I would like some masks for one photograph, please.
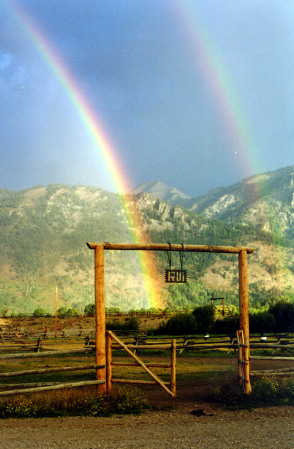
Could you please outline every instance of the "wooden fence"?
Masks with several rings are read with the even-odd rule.
[[[88,385],[97,385],[105,382],[106,381],[90,380],[85,381],[69,382],[39,382],[17,383],[10,384],[4,383],[0,384],[0,396],[5,396],[26,393],[39,392],[60,389],[76,387]],[[81,371],[98,370],[105,367],[92,364],[90,365],[65,366],[27,370],[0,373],[0,381],[12,378],[36,375],[43,375],[60,372],[60,373]],[[61,355],[70,355],[86,353],[93,353],[93,348],[75,348],[67,350],[48,351],[29,352],[6,354],[1,354],[0,359],[5,360],[15,359],[36,358],[45,357],[43,358],[53,357]]]
[[[25,339],[21,334],[17,337],[7,334],[4,339],[0,339],[0,354],[13,351],[29,351],[40,352],[48,349],[48,347],[57,345],[74,345],[73,339],[77,345],[84,342],[84,346],[88,348],[95,346],[94,333],[92,329],[86,329],[81,332],[70,329],[61,331],[56,338],[53,332],[43,332],[33,335],[26,335]],[[229,352],[238,350],[237,335],[207,335],[184,335],[175,337],[177,348],[180,354],[184,352],[188,352],[192,350],[219,349],[227,349]],[[250,347],[253,349],[272,349],[275,351],[294,353],[294,336],[283,334],[272,334],[265,337],[257,335],[250,335]],[[125,344],[138,346],[143,345],[147,346],[151,349],[159,343],[170,342],[172,337],[164,336],[149,336],[145,333],[135,331],[123,332],[116,331],[116,335],[121,335]],[[135,354],[138,347],[134,349]]]
[[[120,340],[114,333],[108,331],[107,336],[107,354],[106,379],[97,379],[97,371],[106,367],[94,364],[86,365],[51,367],[0,373],[0,396],[8,396],[23,393],[27,393],[38,392],[91,385],[107,384],[106,392],[110,392],[112,388],[112,383],[156,384],[160,385],[169,394],[175,398],[176,392],[176,344],[175,340],[171,343],[152,346],[152,349],[171,350],[171,360],[169,364],[158,363],[156,364],[145,364],[132,350],[150,349],[150,346],[144,345],[127,345]],[[7,379],[27,376],[38,375],[40,376],[53,373],[66,373],[79,371],[91,371],[96,372],[96,380],[89,380],[73,382],[48,382],[6,383]],[[53,351],[43,350],[42,344],[38,346],[38,352],[22,352],[0,354],[0,359],[4,360],[47,357],[53,357],[61,355],[70,355],[86,353],[92,353],[96,350],[94,345],[90,345],[90,341],[88,340],[85,347],[76,349],[58,350]],[[138,366],[142,368],[152,377],[152,381],[128,379],[124,379],[112,378],[112,366]],[[125,362],[114,362],[112,355],[112,349],[122,349],[128,353],[135,361],[135,363]],[[152,367],[167,368],[171,369],[171,378],[170,382],[163,382],[151,369]],[[18,345],[11,346],[16,352],[23,348]],[[1,379],[6,382],[1,384]],[[48,344],[48,340],[45,340],[45,344]],[[114,345],[110,344],[113,339]],[[38,339],[39,343],[43,340]]]
[[[112,383],[126,383],[149,384],[158,384],[170,395],[175,398],[176,394],[176,342],[175,338],[170,344],[153,345],[152,349],[161,350],[171,350],[171,359],[170,364],[151,364],[144,363],[142,359],[137,356],[133,351],[139,349],[146,350],[150,350],[152,346],[148,345],[127,345],[112,332],[108,331],[107,334],[107,355],[106,378],[107,392],[111,391]],[[150,381],[129,379],[115,379],[112,375],[112,366],[137,366],[142,368],[154,381]],[[135,363],[125,362],[114,362],[112,356],[112,349],[121,349],[128,353],[135,361]],[[171,370],[170,383],[164,382],[150,369],[151,367],[164,368],[168,368]],[[113,340],[117,345],[112,345]],[[170,388],[167,387],[168,384]]]
[[[232,335],[211,336],[187,335],[179,336],[171,341],[171,337],[155,337],[136,333],[121,338],[109,331],[107,335],[107,362],[106,367],[98,364],[86,364],[82,366],[66,366],[50,368],[42,368],[23,371],[0,373],[0,378],[6,383],[8,378],[14,378],[18,376],[44,375],[57,372],[93,371],[93,373],[106,368],[106,375],[105,379],[90,380],[64,383],[40,382],[17,384],[0,384],[0,395],[7,395],[64,388],[106,383],[106,390],[110,391],[113,383],[157,383],[171,395],[176,396],[176,349],[180,354],[186,351],[196,351],[220,349],[229,352],[233,350],[238,352],[238,376],[240,385],[244,387],[244,367],[246,363],[244,352],[244,342],[241,333],[236,336]],[[37,339],[28,339],[25,343],[14,336],[0,340],[0,360],[5,360],[25,358],[53,357],[59,355],[91,353],[95,352],[95,344],[90,337],[74,336],[79,342],[70,340],[70,337],[60,336],[56,339],[48,333],[45,337],[40,335]],[[258,335],[250,337],[250,346],[252,350],[258,349],[279,351],[282,353],[294,351],[293,336],[284,334],[268,336],[266,340]],[[153,378],[149,381],[113,378],[112,369],[116,366],[138,366],[142,368]],[[137,353],[147,353],[151,350],[171,350],[170,363],[145,364]],[[290,376],[294,375],[294,369],[288,368],[257,371],[251,371],[250,376],[269,375]],[[123,349],[135,360],[131,362],[118,362],[114,360],[112,350]],[[170,369],[170,382],[164,382],[157,376],[153,377],[152,367]],[[260,359],[283,360],[292,361],[294,357],[264,356],[251,355],[249,360]],[[59,349],[63,345],[69,345],[69,349]],[[53,345],[59,346],[57,350],[52,350]],[[76,343],[80,347],[75,347]]]

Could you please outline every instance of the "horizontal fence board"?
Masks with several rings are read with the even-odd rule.
[[[93,381],[86,381],[67,383],[60,384],[49,386],[33,388],[28,388],[17,390],[0,391],[0,396],[6,396],[11,395],[28,393],[46,391],[61,389],[78,387],[83,386],[95,385],[102,384],[106,382],[105,380],[97,380]]]
[[[126,366],[141,367],[138,363],[124,362],[112,362],[111,365],[114,366]],[[151,363],[145,363],[146,366],[149,367],[167,368],[171,368],[171,365],[169,364]]]
[[[269,376],[284,377],[288,376],[290,377],[294,376],[294,371],[292,372],[267,372],[269,373],[254,371],[250,373],[250,376],[253,377],[263,376],[267,377]]]
[[[157,384],[158,386],[158,383],[154,381],[141,380],[127,379],[118,379],[112,378],[112,382],[115,383],[120,383],[137,384],[155,385]],[[170,382],[161,382],[165,385],[170,385]]]
[[[148,345],[125,345],[129,348],[127,349],[133,349],[137,350],[142,349],[150,350],[151,349],[166,350],[170,350],[171,348],[170,342],[169,344],[163,345],[156,345],[152,346]],[[120,349],[122,348],[118,345],[114,344],[113,346],[112,344],[112,349]]]
[[[0,373],[0,378],[4,378],[21,376],[39,374],[53,373],[60,372],[66,372],[84,370],[99,369],[103,369],[105,365],[97,365],[93,364],[95,365],[77,366],[73,366],[48,368],[22,371],[10,372],[4,373]]]
[[[294,360],[294,357],[284,357],[276,356],[278,357],[272,356],[252,356],[251,354],[250,359],[260,360],[283,360],[285,361],[290,360]]]
[[[0,389],[5,389],[7,390],[9,388],[24,388],[35,387],[48,386],[57,385],[61,383],[59,382],[34,382],[30,383],[22,383],[4,384],[0,384]]]
[[[0,355],[0,359],[9,359],[26,358],[41,357],[52,356],[70,354],[80,353],[93,352],[95,348],[90,348],[76,349],[66,350],[46,351],[42,352],[30,353],[12,354],[8,354]]]

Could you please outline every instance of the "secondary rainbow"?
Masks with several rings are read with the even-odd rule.
[[[145,242],[149,241],[147,234],[144,231],[140,215],[135,206],[134,202],[127,201],[126,194],[130,190],[126,175],[126,170],[124,169],[112,142],[106,131],[101,119],[88,100],[86,94],[82,91],[81,87],[60,55],[40,28],[33,20],[26,11],[14,2],[7,0],[6,5],[9,5],[9,12],[11,12],[18,25],[22,30],[24,35],[38,52],[62,87],[73,106],[82,123],[93,142],[96,150],[99,155],[112,182],[114,191],[121,194],[121,205],[125,213],[131,239],[135,242]],[[148,251],[137,252],[143,275],[146,293],[148,300],[149,306],[159,307],[163,307],[163,302],[160,290],[161,283],[158,278],[154,256]]]
[[[240,158],[239,165],[243,175],[247,177],[249,173],[254,173],[262,171],[262,162],[260,158],[258,149],[254,141],[253,134],[248,121],[233,84],[232,78],[229,74],[221,57],[220,52],[208,31],[208,27],[203,25],[198,12],[196,2],[190,2],[186,0],[181,0],[170,5],[174,20],[183,36],[185,41],[184,46],[189,50],[197,69],[200,68],[208,93],[216,107],[220,121],[222,122],[232,153],[233,158],[237,153]]]
[[[245,179],[250,174],[262,173],[264,171],[262,160],[249,123],[239,99],[231,77],[225,65],[220,52],[210,34],[207,27],[201,19],[197,9],[197,2],[192,2],[188,0],[172,1],[168,6],[170,12],[172,12],[173,18],[184,38],[184,45],[190,52],[192,56],[192,60],[201,71],[204,83],[206,84],[208,93],[215,105],[218,113],[219,118],[225,130],[230,147],[231,154],[240,156],[238,164]],[[278,245],[275,245],[275,255],[276,263],[282,259],[281,252]],[[260,192],[259,182],[257,182],[253,186],[258,199]]]

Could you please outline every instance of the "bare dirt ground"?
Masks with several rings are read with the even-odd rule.
[[[132,448],[161,449],[169,448],[226,449],[294,449],[294,407],[286,406],[258,408],[251,411],[247,410],[230,411],[213,399],[213,393],[222,381],[217,377],[199,379],[194,382],[177,382],[177,398],[173,399],[156,386],[144,387],[147,398],[154,408],[140,415],[131,415],[96,418],[83,417],[0,420],[1,445],[3,449],[16,448],[63,449],[70,448],[87,449],[102,448],[109,449]],[[44,327],[44,322],[40,322],[40,327]]]
[[[83,417],[28,419],[14,419],[0,420],[1,446],[5,449],[38,448],[43,449],[76,448],[85,449],[104,448],[108,449],[133,448],[162,449],[166,448],[229,449],[270,449],[274,448],[293,449],[294,445],[294,408],[289,406],[260,408],[252,411],[244,410],[228,411],[220,404],[212,402],[209,398],[209,388],[204,385],[196,388],[179,387],[177,399],[170,399],[162,392],[155,387],[150,390],[150,398],[153,403],[161,406],[161,411],[152,410],[137,416],[131,415],[96,418]]]

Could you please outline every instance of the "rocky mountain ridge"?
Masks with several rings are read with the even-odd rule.
[[[56,185],[34,187],[20,192],[0,190],[0,310],[8,308],[15,312],[32,312],[38,305],[50,310],[54,307],[56,285],[59,289],[60,305],[76,307],[82,311],[85,305],[93,302],[93,255],[86,246],[86,241],[130,242],[132,238],[127,217],[122,201],[122,196],[92,187]],[[287,292],[294,291],[294,251],[292,247],[279,242],[274,234],[249,226],[212,219],[179,206],[173,206],[147,193],[140,193],[123,198],[140,215],[143,228],[148,234],[151,241],[195,244],[252,246],[256,250],[250,257],[249,271],[252,288],[259,290]],[[162,307],[169,306],[182,309],[194,305],[205,304],[210,294],[222,292],[235,304],[238,299],[238,267],[234,258],[205,254],[186,253],[184,262],[189,274],[189,283],[179,287],[169,287],[163,284],[163,298]],[[105,258],[106,296],[107,306],[128,310],[132,308],[151,307],[145,289],[145,275],[141,271],[140,262],[134,253],[124,252],[108,252]],[[158,254],[159,277],[163,279],[168,263],[166,253]],[[175,255],[172,263],[179,264],[179,257]]]
[[[271,232],[288,239],[294,239],[294,165],[274,171],[252,176],[237,183],[231,186],[214,189],[210,191],[205,195],[195,198],[187,198],[184,194],[175,196],[169,195],[168,191],[173,192],[173,188],[170,188],[161,186],[161,189],[153,189],[149,186],[146,190],[153,195],[163,199],[162,191],[167,199],[169,198],[168,202],[174,206],[179,205],[196,213],[212,219],[222,220],[228,223],[236,223],[246,225],[251,225],[264,231]],[[141,186],[141,191],[145,191],[143,186]]]

